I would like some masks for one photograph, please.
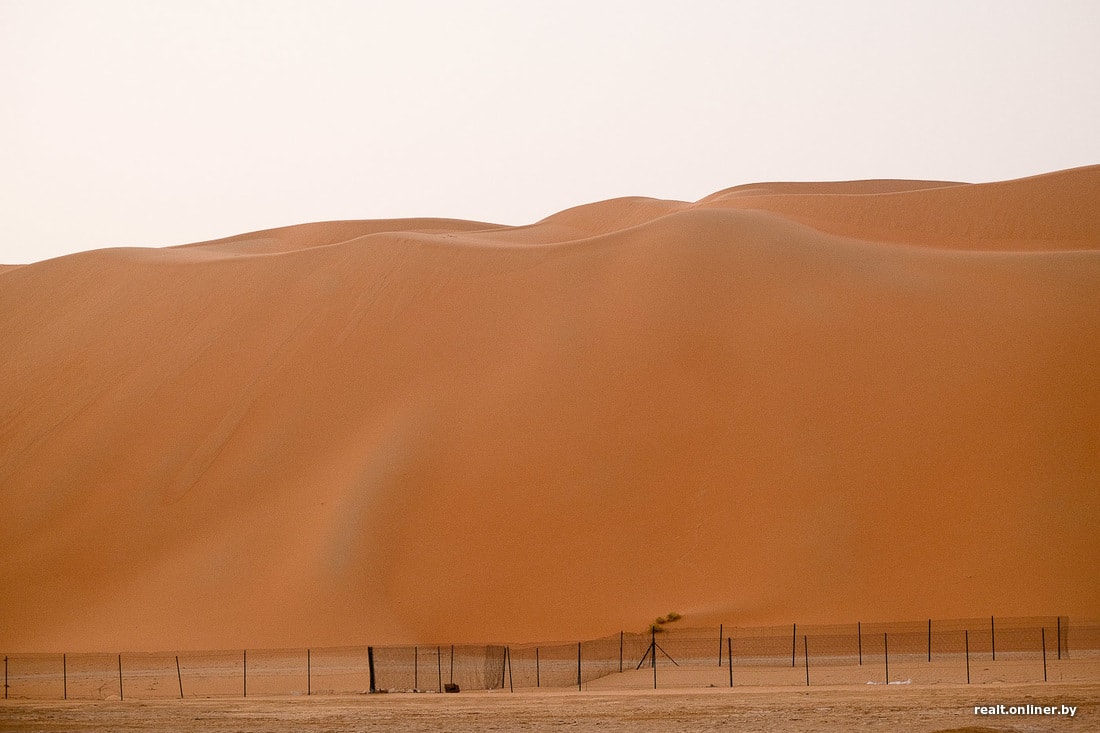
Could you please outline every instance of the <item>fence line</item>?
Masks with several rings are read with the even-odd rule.
[[[415,645],[108,654],[9,654],[4,657],[4,699],[134,699],[339,694],[541,688],[641,687],[726,686],[767,685],[929,682],[972,682],[972,664],[978,664],[979,681],[1038,681],[1063,668],[1072,657],[1100,658],[1100,623],[1075,624],[1072,628],[1067,617],[1046,617],[928,620],[916,622],[753,627],[679,628],[670,624],[646,633],[619,632],[611,636],[571,643],[504,645]],[[716,636],[718,644],[717,666],[714,651]]]

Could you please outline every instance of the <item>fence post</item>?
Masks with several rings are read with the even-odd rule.
[[[67,655],[63,653],[63,699],[67,701]]]
[[[964,638],[966,665],[967,680],[967,684],[970,684],[970,674],[969,651],[968,634],[968,630],[964,630]]]
[[[438,684],[438,691],[443,693],[443,688],[441,668],[441,646],[437,646],[437,662]]]
[[[418,675],[418,647],[414,646],[414,690],[419,690]]]
[[[307,696],[311,696],[311,650],[307,647]]]
[[[453,684],[454,682],[454,666],[455,646],[453,643],[450,648],[450,683]]]
[[[928,618],[928,642],[927,646],[928,650],[927,655],[928,662],[932,661],[931,660],[931,651],[932,629],[932,620]]]
[[[808,653],[808,643],[807,636],[804,635],[804,647],[805,669],[806,685],[809,686],[810,684],[809,674]]]
[[[119,686],[120,696],[120,701],[124,700],[123,695],[123,678],[122,669],[121,654],[119,654],[118,657]]]
[[[374,693],[377,691],[374,659],[374,651],[372,646],[368,646],[368,660],[369,682],[369,692]]]
[[[720,623],[719,632],[718,662],[718,666],[721,667],[722,666],[723,636],[723,624]]]
[[[620,634],[620,639],[619,672],[623,672],[624,640],[624,633],[621,629]]]
[[[861,622],[857,622],[857,632],[858,654],[859,666],[862,666],[862,645],[861,626]]]
[[[797,625],[795,622],[792,626],[792,668],[796,666],[796,655],[797,633]]]
[[[182,678],[179,661],[178,655],[176,655],[175,660],[177,671],[177,677],[179,686],[180,700],[184,698],[182,683]]]
[[[539,655],[539,649],[540,648],[536,647],[536,687],[539,688],[541,687],[540,660]]]
[[[506,647],[506,654],[508,669],[508,673],[509,691],[514,693],[513,681],[512,668],[510,652],[510,647]]]
[[[727,638],[727,660],[729,664],[729,679],[730,687],[733,688],[733,665],[732,642],[732,637]]]
[[[4,698],[8,700],[8,692],[9,688],[8,679],[8,656],[5,656],[4,661]]]
[[[577,671],[578,691],[582,690],[581,654],[581,650],[582,642],[578,642],[577,647]]]
[[[992,660],[995,661],[996,660],[995,645],[995,633],[994,618],[995,617],[991,616],[991,642]]]
[[[247,697],[247,651],[246,648],[243,652],[243,697]]]
[[[1045,632],[1045,627],[1041,628],[1041,632],[1042,654],[1043,662],[1044,682],[1047,682],[1047,668],[1046,655]]]

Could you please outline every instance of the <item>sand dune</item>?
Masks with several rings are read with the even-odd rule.
[[[0,271],[0,590],[0,649],[11,651],[202,648],[579,638],[638,628],[665,611],[741,624],[1045,614],[1100,615],[1100,166],[993,184],[897,181],[759,185],[728,189],[695,203],[629,198],[576,207],[526,227],[431,219],[307,224],[174,248],[98,250]]]

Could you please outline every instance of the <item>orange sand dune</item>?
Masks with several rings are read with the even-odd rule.
[[[99,250],[0,271],[0,649],[7,651],[242,647],[579,638],[638,628],[668,610],[741,624],[1045,614],[1100,615],[1100,166],[993,184],[889,182],[766,184],[723,191],[694,204],[633,198],[576,207],[524,228],[444,220],[313,223],[176,248]]]
[[[769,210],[825,232],[864,239],[974,250],[1058,250],[1095,249],[1100,223],[1100,165],[1021,180],[981,185],[909,182],[859,182],[822,185],[817,191],[807,190],[807,184],[772,184],[767,186],[734,188],[715,194],[699,203],[704,206]]]

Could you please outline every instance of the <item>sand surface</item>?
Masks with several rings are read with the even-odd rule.
[[[100,250],[0,270],[0,650],[15,652],[184,649],[580,639],[641,627],[672,609],[693,621],[738,624],[1040,615],[1100,616],[1100,166],[993,184],[897,181],[742,186],[691,203],[629,198],[576,207],[524,228],[437,219],[313,223],[174,248]]]
[[[1100,714],[1100,685],[1009,685],[994,687],[943,686],[930,689],[900,687],[846,687],[804,690],[761,688],[734,691],[724,690],[539,693],[486,693],[450,695],[379,695],[355,697],[237,700],[136,701],[91,704],[0,701],[0,731],[192,731],[199,733],[238,731],[285,731],[322,730],[334,733],[369,731],[500,731],[533,730],[678,732],[720,730],[800,733],[861,730],[869,733],[936,732],[974,733],[1095,730]],[[1076,707],[1074,718],[1061,715],[976,715],[973,707],[1002,705]]]

